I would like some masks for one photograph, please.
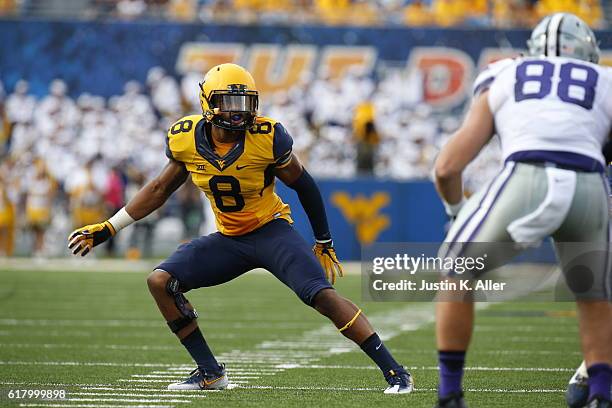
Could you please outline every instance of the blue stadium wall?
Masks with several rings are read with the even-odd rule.
[[[359,259],[361,255],[361,245],[367,245],[374,242],[439,242],[443,239],[445,226],[447,219],[442,205],[431,182],[427,181],[399,182],[365,178],[346,180],[319,180],[319,184],[325,203],[330,226],[338,252],[342,259]],[[277,185],[277,192],[291,206],[296,228],[310,242],[312,238],[312,232],[305,214],[294,191],[289,189],[280,182]]]
[[[437,51],[436,56],[443,54],[463,64],[473,65],[465,74],[473,74],[472,68],[478,69],[488,59],[516,53],[524,48],[529,32],[522,30],[489,30],[378,28],[353,28],[302,26],[245,26],[202,24],[149,23],[120,23],[24,21],[2,20],[0,24],[0,79],[9,91],[20,77],[29,80],[34,94],[45,95],[50,80],[60,77],[67,81],[71,94],[76,95],[85,92],[105,96],[120,94],[124,83],[133,79],[144,82],[148,68],[160,65],[172,74],[181,70],[181,51],[189,44],[213,44],[227,47],[241,45],[242,54],[248,55],[250,45],[267,45],[281,47],[298,44],[320,50],[330,47],[339,48],[341,53],[353,48],[358,52],[373,51],[372,71],[385,66],[406,65],[415,50]],[[612,31],[598,32],[598,36],[605,51],[612,45]],[[272,78],[284,69],[282,54],[272,69]],[[323,55],[317,55],[311,62],[314,69],[320,65]],[[498,50],[494,54],[483,55],[483,50]]]
[[[147,72],[152,66],[159,66],[176,75],[186,72],[192,60],[211,58],[210,63],[225,57],[246,65],[265,79],[256,78],[259,84],[273,90],[286,85],[304,69],[313,71],[352,61],[365,67],[373,75],[388,67],[418,67],[427,74],[432,67],[447,69],[449,80],[440,89],[440,82],[426,80],[425,95],[428,102],[443,109],[459,108],[468,95],[473,77],[487,62],[504,56],[515,55],[523,48],[529,33],[523,30],[502,31],[485,29],[474,30],[446,29],[368,28],[252,26],[157,23],[113,23],[20,21],[2,20],[0,24],[0,79],[9,93],[18,79],[27,78],[35,95],[45,95],[51,79],[62,78],[67,82],[72,96],[85,92],[108,97],[121,93],[124,83],[129,80],[145,81]],[[445,215],[431,182],[401,182],[370,179],[320,180],[331,226],[340,255],[344,259],[359,259],[361,246],[374,242],[422,242],[439,241],[444,235]],[[297,229],[310,240],[311,232],[294,192],[281,185],[277,188],[285,200],[292,205]],[[604,49],[604,62],[611,63],[612,31],[597,33]],[[266,58],[273,60],[265,66]],[[295,72],[284,72],[293,67]],[[256,54],[263,58],[254,59]]]

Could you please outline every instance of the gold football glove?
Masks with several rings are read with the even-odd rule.
[[[333,285],[336,279],[336,276],[343,277],[343,269],[338,259],[334,248],[333,247],[333,243],[331,240],[324,243],[316,243],[313,250],[323,269],[329,282]]]
[[[69,238],[69,248],[74,255],[78,255],[85,256],[96,246],[104,242],[114,235],[115,235],[115,229],[109,221],[104,221],[103,223],[88,225],[78,229],[72,232]]]

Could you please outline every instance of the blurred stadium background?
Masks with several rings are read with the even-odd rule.
[[[541,16],[558,11],[574,12],[598,30],[604,64],[612,64],[612,1],[585,0],[167,0],[0,0],[0,120],[0,256],[21,255],[43,258],[68,256],[63,240],[74,227],[101,221],[123,206],[133,193],[164,165],[165,132],[169,124],[185,114],[199,112],[197,85],[208,68],[223,61],[244,64],[254,75],[261,93],[261,113],[282,121],[294,137],[296,152],[320,183],[341,258],[358,260],[361,246],[378,241],[435,241],[443,237],[445,217],[430,180],[430,167],[439,148],[457,127],[470,95],[471,82],[478,71],[494,60],[523,53],[530,28]],[[96,255],[135,258],[167,255],[181,240],[214,230],[214,221],[204,198],[189,182],[154,216],[132,228]],[[474,190],[493,175],[500,164],[495,140],[471,167],[468,174],[468,190]],[[310,231],[294,193],[279,184],[278,191],[292,205],[299,230],[310,239]]]

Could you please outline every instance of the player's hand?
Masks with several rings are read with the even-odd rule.
[[[316,243],[313,250],[323,269],[329,282],[333,285],[335,282],[336,276],[343,277],[343,269],[337,257],[332,240],[324,243]]]
[[[106,241],[116,233],[109,221],[104,221],[103,223],[88,225],[78,229],[72,232],[69,237],[69,248],[74,255],[78,255],[85,256],[96,246]]]

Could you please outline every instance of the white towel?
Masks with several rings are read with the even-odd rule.
[[[529,246],[536,246],[540,244],[543,239],[550,235],[558,229],[566,218],[572,203],[576,186],[576,173],[570,170],[560,169],[552,167],[546,167],[548,190],[544,200],[535,211],[514,221],[507,227],[507,231],[515,242]]]

